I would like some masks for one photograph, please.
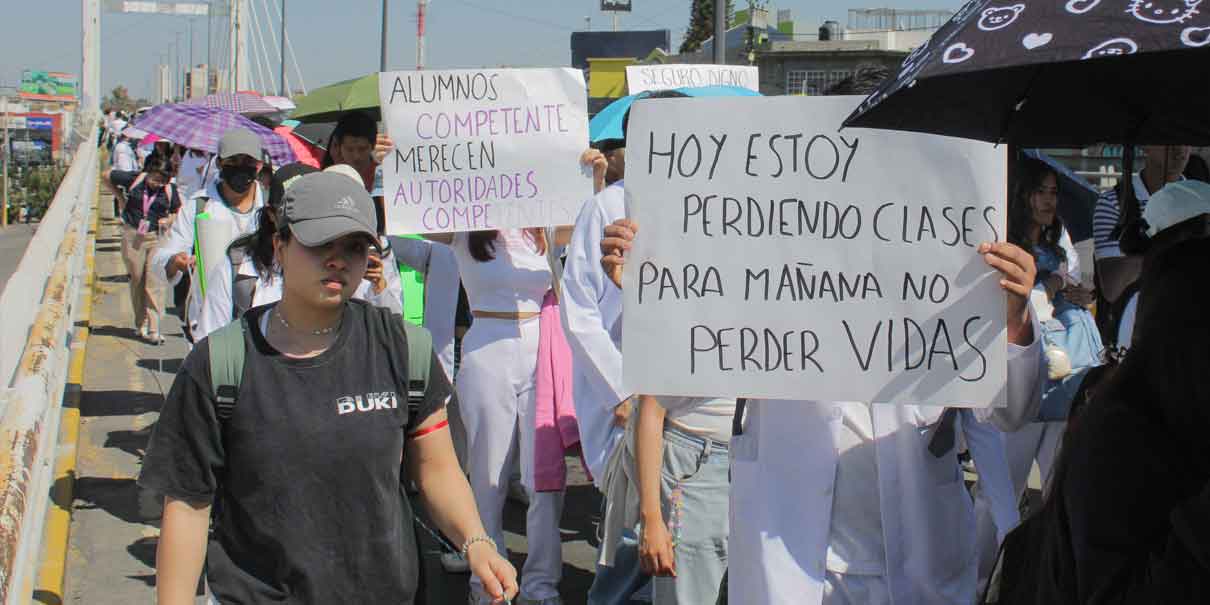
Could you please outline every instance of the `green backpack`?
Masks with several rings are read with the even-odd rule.
[[[247,329],[246,315],[212,333],[208,338],[212,394],[216,403],[216,415],[222,423],[230,419],[237,401],[246,355],[244,334]],[[433,355],[432,338],[427,329],[415,325],[384,309],[371,308],[371,312],[377,312],[384,324],[385,331],[395,343],[401,338],[406,342],[408,350],[407,378],[408,382],[407,397],[409,408],[414,411],[423,400],[427,388]],[[395,355],[389,355],[390,363],[394,366]],[[399,376],[398,368],[392,367]]]

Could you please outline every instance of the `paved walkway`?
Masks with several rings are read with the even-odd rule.
[[[22,257],[39,224],[35,222],[27,224],[11,224],[7,227],[0,228],[0,292],[2,292],[9,279],[15,271]]]
[[[96,243],[96,286],[82,400],[77,479],[71,531],[65,597],[67,603],[83,605],[124,605],[154,602],[155,561],[160,505],[135,485],[150,432],[169,387],[187,349],[176,318],[169,316],[161,326],[168,341],[162,347],[141,343],[133,329],[126,274],[120,258],[118,226],[103,195],[101,224]],[[563,596],[568,604],[583,603],[592,575],[596,541],[589,542],[598,505],[594,490],[580,471],[569,488],[564,519],[564,567]],[[426,543],[426,577],[429,587],[427,603],[445,605],[465,603],[466,575],[446,575],[440,567],[434,542]],[[506,516],[507,544],[519,569],[524,557],[524,508],[510,502]],[[579,464],[570,460],[568,465],[578,470]]]

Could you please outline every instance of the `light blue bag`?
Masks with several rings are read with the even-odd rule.
[[[1064,352],[1070,361],[1071,372],[1057,380],[1048,378],[1043,389],[1043,400],[1037,421],[1062,421],[1068,418],[1073,399],[1089,370],[1102,364],[1104,347],[1094,318],[1088,310],[1068,301],[1061,295],[1055,296],[1053,318],[1042,323],[1042,337],[1044,349],[1058,348]],[[1052,254],[1038,249],[1038,283],[1042,281],[1059,267],[1059,259]]]

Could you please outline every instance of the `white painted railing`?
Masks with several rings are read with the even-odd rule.
[[[0,398],[0,604],[27,603],[38,556],[50,485],[63,393],[67,377],[71,334],[79,291],[84,279],[87,232],[93,210],[98,176],[98,154],[95,129],[83,129],[88,134],[73,155],[73,161],[23,258],[0,296]]]

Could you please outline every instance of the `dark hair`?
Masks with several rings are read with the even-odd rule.
[[[364,112],[358,111],[346,112],[337,123],[328,141],[321,167],[325,169],[335,164],[331,154],[331,148],[348,137],[364,138],[373,143],[377,136],[377,123],[371,116]]]
[[[1203,157],[1195,153],[1191,154],[1185,169],[1184,175],[1187,179],[1196,180],[1204,182],[1210,182],[1210,166]]]
[[[149,174],[155,173],[170,177],[173,175],[173,165],[170,158],[161,155],[157,153],[153,153],[145,160],[142,172]]]
[[[1058,172],[1043,161],[1028,157],[1018,165],[1014,180],[1013,193],[1008,210],[1008,241],[1031,253],[1036,245],[1058,256],[1062,262],[1067,260],[1066,252],[1059,243],[1063,228],[1063,222],[1057,212],[1052,223],[1042,227],[1039,241],[1035,242],[1030,240],[1028,235],[1033,213],[1030,197],[1040,189],[1046,176],[1053,176],[1058,184]]]
[[[479,262],[488,262],[494,259],[495,247],[495,241],[499,234],[498,230],[471,231],[468,235],[468,248],[472,257]],[[541,252],[545,254],[547,243],[544,230],[540,228],[528,228],[522,231],[534,238]]]
[[[891,76],[891,72],[885,67],[881,65],[868,64],[859,66],[853,75],[838,82],[825,91],[824,95],[868,95],[874,92]]]

